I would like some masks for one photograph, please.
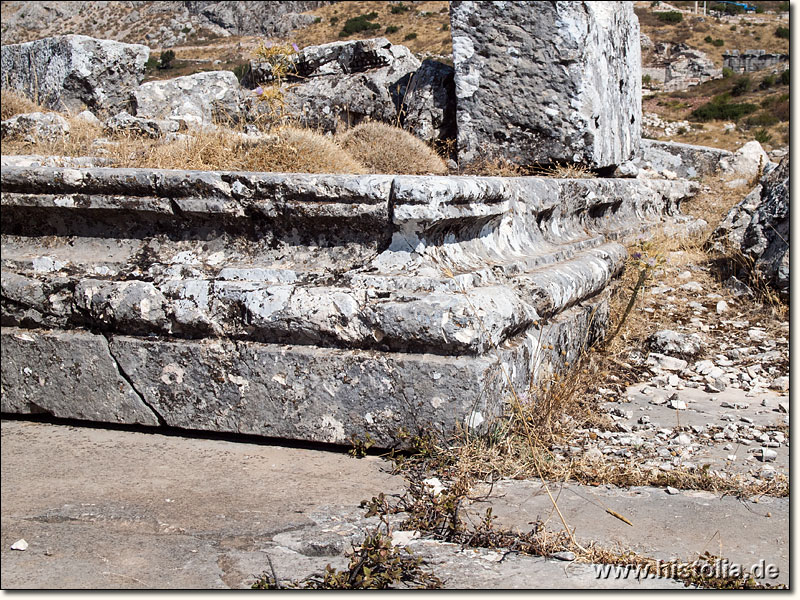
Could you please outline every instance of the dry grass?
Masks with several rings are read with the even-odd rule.
[[[252,141],[238,137],[225,130],[218,130],[199,133],[186,139],[164,144],[150,144],[143,140],[138,140],[133,144],[138,144],[128,156],[118,156],[115,161],[127,166],[203,170],[236,170],[245,171],[362,174],[366,172],[365,168],[345,152],[334,142],[325,136],[309,130],[287,127],[276,131],[266,138]]]
[[[343,148],[352,156],[366,166],[369,171],[374,173],[419,175],[424,174],[447,174],[447,168],[442,159],[428,146],[411,134],[399,128],[379,122],[366,122],[346,131],[337,138]]]
[[[2,154],[28,154],[62,156],[100,156],[110,159],[113,166],[123,167],[208,170],[239,170],[244,171],[364,174],[368,170],[339,146],[334,140],[310,130],[288,127],[275,130],[272,134],[261,139],[248,138],[237,132],[221,128],[197,132],[187,137],[169,142],[134,136],[117,135],[106,138],[109,142],[98,146],[95,141],[103,136],[102,128],[69,117],[70,135],[58,140],[33,143],[7,138],[2,141]]]
[[[18,114],[37,112],[49,112],[49,110],[31,100],[25,96],[12,90],[4,89],[2,92],[2,102],[0,105],[0,118],[3,120],[9,119]]]

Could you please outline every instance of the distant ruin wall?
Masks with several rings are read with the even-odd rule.
[[[665,220],[682,220],[677,207],[694,185],[686,181],[603,179],[562,180],[542,178],[363,176],[176,171],[135,169],[4,166],[2,172],[2,411],[10,413],[39,413],[98,422],[133,423],[337,443],[369,434],[379,447],[398,444],[403,433],[450,432],[460,427],[479,429],[501,414],[511,384],[520,390],[578,357],[586,345],[602,335],[607,323],[607,287],[621,269],[627,254],[619,241]]]
[[[767,53],[763,50],[747,50],[740,54],[738,50],[733,50],[723,54],[723,67],[732,69],[736,73],[742,73],[763,70],[777,65],[787,68],[789,67],[789,54]]]

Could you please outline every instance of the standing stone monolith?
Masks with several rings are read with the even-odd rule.
[[[639,25],[631,2],[489,2],[453,1],[450,12],[455,72],[459,161],[462,165],[480,158],[502,157],[518,164],[580,163],[592,168],[612,167],[628,160],[638,148],[641,137],[641,58]]]

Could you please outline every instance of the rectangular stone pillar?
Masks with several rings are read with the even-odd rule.
[[[455,1],[450,3],[456,87],[459,161],[463,165],[482,157],[503,157],[522,165],[562,162],[584,164],[593,168],[609,167],[627,161],[638,148],[641,137],[641,61],[639,24],[631,2],[489,2]]]

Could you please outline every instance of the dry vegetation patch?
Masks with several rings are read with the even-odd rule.
[[[447,168],[442,159],[429,147],[423,142],[408,132],[397,127],[377,122],[366,122],[344,132],[338,139],[344,149],[356,159],[365,165],[370,172],[388,174],[396,173],[417,175],[426,174],[447,174]]]
[[[34,102],[27,97],[14,91],[4,89],[2,93],[2,102],[0,105],[0,119],[6,120],[20,114],[38,112],[50,112],[46,108]]]

